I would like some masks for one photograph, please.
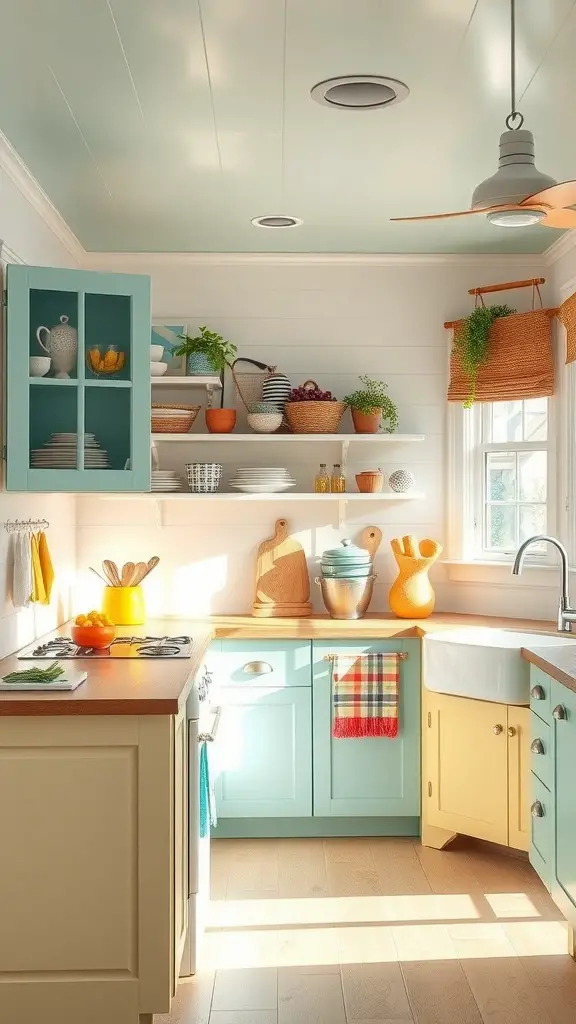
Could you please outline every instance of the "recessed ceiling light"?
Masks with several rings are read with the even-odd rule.
[[[288,228],[301,225],[303,222],[300,218],[284,215],[267,215],[258,217],[252,219],[251,222],[254,226],[273,229]]]
[[[398,80],[378,75],[346,75],[325,80],[314,86],[311,91],[312,98],[320,104],[334,108],[359,110],[366,109],[379,109],[404,100],[409,94],[409,89],[405,84]]]

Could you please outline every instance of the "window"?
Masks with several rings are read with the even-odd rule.
[[[555,525],[555,454],[554,445],[553,402],[546,398],[479,404],[467,411],[455,405],[450,406],[451,430],[450,470],[453,491],[451,503],[452,522],[450,533],[458,540],[452,551],[452,558],[474,561],[511,561],[520,543],[536,533],[554,533]],[[551,558],[546,544],[532,546],[528,556],[539,564]]]

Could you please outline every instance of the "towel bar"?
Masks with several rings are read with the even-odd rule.
[[[221,716],[222,711],[221,707],[218,707],[215,713],[214,719],[212,727],[212,731],[207,733],[201,732],[198,735],[198,742],[212,742],[215,740]]]
[[[399,660],[405,660],[409,657],[408,652],[374,652],[377,653],[396,653]],[[323,660],[329,662],[333,662],[338,655],[332,654],[324,655]],[[358,656],[361,657],[360,653]],[[365,653],[370,653],[369,651]]]

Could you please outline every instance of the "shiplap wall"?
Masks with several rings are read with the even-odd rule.
[[[251,603],[256,548],[271,533],[275,519],[285,515],[309,556],[312,578],[317,555],[344,535],[355,537],[364,525],[377,524],[385,535],[376,563],[378,578],[372,610],[385,610],[394,567],[388,544],[391,536],[411,532],[445,541],[445,398],[448,338],[442,323],[469,310],[468,287],[542,273],[542,260],[489,259],[413,263],[367,260],[270,261],[197,260],[193,258],[97,255],[88,258],[95,268],[151,274],[154,318],[186,322],[192,331],[204,322],[237,344],[240,354],[277,365],[297,384],[310,377],[340,397],[355,387],[360,373],[384,378],[399,409],[401,432],[425,433],[424,443],[370,449],[351,446],[348,485],[355,490],[354,470],[381,465],[387,473],[397,468],[411,468],[426,499],[412,502],[349,504],[344,529],[338,527],[336,504],[274,502],[229,504],[140,501],[111,501],[82,496],[78,503],[78,557],[82,603],[98,601],[99,587],[85,568],[107,557],[133,560],[159,554],[162,563],[147,583],[149,611],[174,614],[247,611]],[[295,445],[162,446],[163,465],[183,470],[184,461],[224,461],[227,476],[235,464],[290,465],[302,487],[310,490],[319,461],[338,461],[337,446],[323,447],[312,443]],[[433,569],[439,608],[547,617],[553,610],[554,593],[536,594],[527,588],[492,587],[448,583],[443,566]],[[316,587],[312,587],[316,607],[322,607]],[[232,390],[227,390],[227,405],[233,400]]]
[[[75,499],[73,495],[41,495],[6,493],[0,480],[0,659],[67,619],[70,614],[75,577]],[[0,168],[0,284],[3,280],[7,258],[30,264],[75,267],[78,263],[4,172]],[[12,543],[3,525],[6,519],[46,518],[52,524],[47,534],[56,572],[56,580],[50,606],[31,605],[28,609],[16,610],[11,600],[12,557]],[[3,318],[0,317],[0,364],[2,384],[0,391],[0,448],[3,442],[4,349],[2,335]]]

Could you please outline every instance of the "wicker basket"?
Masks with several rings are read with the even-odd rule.
[[[191,428],[200,410],[201,406],[197,405],[157,404],[152,403],[151,426],[152,433],[187,433]],[[159,409],[181,410],[183,415],[177,416],[163,417],[154,415],[154,410],[161,410]]]
[[[291,431],[295,433],[336,433],[346,407],[343,402],[335,401],[304,401],[302,402],[286,402],[285,413]],[[309,380],[304,383],[304,387],[310,385],[315,388],[319,388],[315,381]]]

